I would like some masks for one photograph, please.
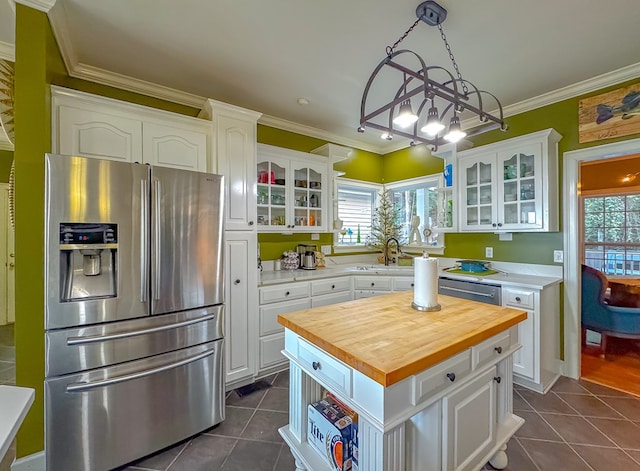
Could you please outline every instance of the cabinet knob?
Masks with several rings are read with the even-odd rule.
[[[412,284],[409,286],[414,287],[414,283],[410,283]]]
[[[331,289],[335,289],[335,285],[331,285]]]
[[[239,283],[241,282],[240,279],[236,279],[234,282],[235,285],[241,284]]]
[[[447,373],[446,375],[448,379],[452,382],[454,382],[456,377],[455,373]]]
[[[496,382],[496,383],[500,384],[501,382],[501,377],[498,376],[493,378]]]
[[[516,302],[521,302],[521,298],[518,296],[516,296],[515,299]]]
[[[496,223],[492,223],[492,227],[497,227],[497,224]]]
[[[496,347],[493,349],[499,354],[503,353],[502,352],[502,347],[500,346]]]
[[[317,370],[321,368],[321,366],[319,362],[314,361],[313,363],[312,361],[312,366],[314,370]]]
[[[249,221],[248,224],[249,226],[253,226],[254,222],[255,221]]]
[[[287,290],[285,293],[285,296],[289,296],[290,294],[289,290],[288,292]]]
[[[376,285],[375,284],[373,281],[371,284],[372,287]]]
[[[499,226],[497,227],[502,227],[503,224],[501,223],[496,224]]]

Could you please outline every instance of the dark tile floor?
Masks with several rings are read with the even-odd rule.
[[[640,471],[640,398],[587,382],[561,378],[547,395],[541,395],[517,386],[514,391],[514,411],[527,421],[508,445],[509,464],[506,471],[607,471],[611,470]],[[288,372],[268,378],[273,387],[240,398],[234,391],[227,396],[227,418],[223,423],[192,439],[137,462],[122,470],[169,471],[215,471],[219,470],[292,471],[296,469],[291,455],[276,431],[288,421]]]
[[[14,324],[9,324],[0,326],[0,385],[2,384],[15,385],[15,363]]]

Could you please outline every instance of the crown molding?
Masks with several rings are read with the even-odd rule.
[[[15,62],[15,46],[12,44],[0,41],[0,59],[4,59],[13,62]]]
[[[56,3],[56,0],[15,0],[15,2],[31,8],[36,9],[43,12],[48,13]]]
[[[153,97],[196,108],[201,110],[207,99],[197,95],[132,77],[79,63],[69,74],[73,77],[92,81],[98,83]]]
[[[313,137],[349,147],[355,147],[359,149],[376,153],[380,153],[380,147],[354,139],[349,139],[337,134],[309,126],[293,122],[279,118],[267,115],[263,115],[258,121],[259,124]]]

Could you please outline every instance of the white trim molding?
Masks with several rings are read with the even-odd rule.
[[[12,44],[6,42],[0,41],[0,59],[4,59],[15,63],[15,46]]]
[[[637,153],[640,146],[640,139],[631,139],[626,141],[598,146],[563,153],[563,196],[564,270],[564,375],[576,379],[580,377],[581,343],[581,313],[580,248],[579,192],[578,188],[580,162],[608,159]]]
[[[43,12],[48,13],[56,3],[56,0],[15,0],[15,2],[23,5],[29,7],[36,9]]]

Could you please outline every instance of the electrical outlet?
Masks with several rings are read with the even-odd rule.
[[[322,253],[323,253],[326,255],[331,255],[331,251],[332,247],[331,245],[322,245],[321,248]]]
[[[564,259],[563,252],[563,250],[554,250],[553,253],[553,261],[556,263],[563,263]]]
[[[488,258],[493,258],[493,247],[485,247],[485,257]]]

